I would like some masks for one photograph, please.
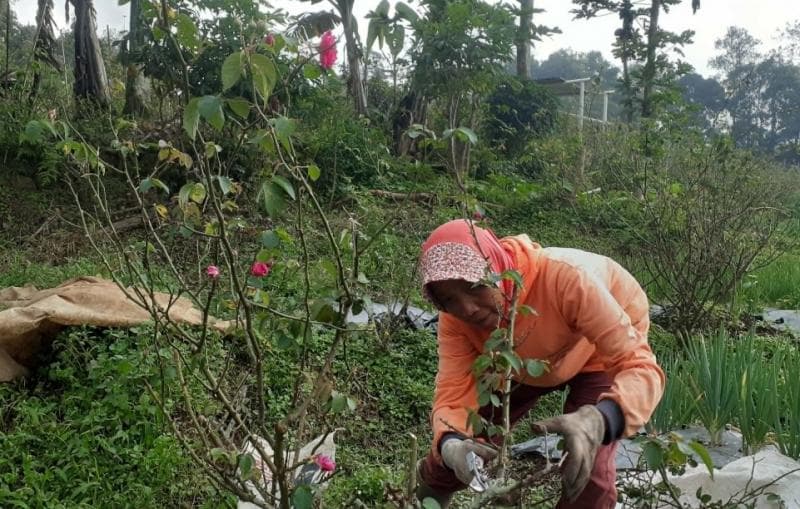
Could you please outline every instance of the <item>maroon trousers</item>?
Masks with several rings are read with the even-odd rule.
[[[599,396],[610,388],[611,382],[604,372],[579,374],[563,385],[550,388],[533,387],[525,385],[515,385],[512,390],[510,419],[513,425],[534,407],[540,397],[553,391],[562,390],[568,386],[570,390],[564,406],[564,413],[570,413],[587,404],[595,404]],[[609,509],[615,506],[617,498],[615,457],[617,442],[599,447],[589,482],[584,490],[574,502],[570,503],[563,499],[557,505],[557,509]],[[456,478],[454,472],[429,453],[423,462],[420,473],[423,481],[431,488],[440,492],[454,492],[467,487]],[[498,409],[489,405],[480,409],[479,413],[485,418],[497,423],[501,422],[502,416]]]

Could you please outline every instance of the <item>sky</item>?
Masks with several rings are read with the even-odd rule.
[[[715,54],[714,41],[724,35],[728,26],[734,25],[746,28],[750,33],[763,42],[762,49],[775,48],[777,31],[785,26],[786,22],[800,19],[800,4],[794,0],[702,0],[700,10],[693,16],[689,0],[685,0],[682,4],[675,7],[667,14],[662,14],[660,20],[664,28],[677,31],[688,29],[696,31],[694,43],[685,50],[685,58],[701,74],[708,76],[713,74],[707,63]],[[547,11],[537,15],[534,23],[559,27],[563,32],[534,45],[533,56],[538,60],[543,60],[551,53],[564,47],[583,52],[599,50],[610,60],[619,66],[611,53],[614,30],[621,24],[616,16],[607,16],[591,20],[573,20],[570,12],[573,3],[568,0],[535,0],[535,6]],[[107,25],[114,29],[125,30],[127,6],[119,6],[116,0],[95,0],[99,30],[104,30]],[[326,1],[315,5],[300,1],[272,0],[271,4],[293,13],[330,8]],[[36,0],[17,0],[12,4],[20,22],[33,24],[35,20]],[[367,24],[363,16],[377,4],[377,0],[355,0],[355,13],[358,18],[363,41]],[[65,28],[63,2],[58,1],[55,10],[56,20],[60,28]],[[412,0],[406,0],[411,6],[416,3]]]

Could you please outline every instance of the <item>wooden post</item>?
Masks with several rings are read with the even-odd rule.
[[[609,92],[606,90],[603,94],[603,107],[602,120],[604,124],[607,123],[608,115],[607,116],[608,110],[608,96]]]
[[[580,81],[579,86],[579,94],[578,117],[578,122],[579,130],[582,130],[584,119],[584,113],[585,91],[585,81]]]

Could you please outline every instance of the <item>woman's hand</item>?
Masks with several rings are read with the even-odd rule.
[[[606,427],[605,420],[601,412],[593,405],[584,405],[575,412],[539,421],[533,424],[534,431],[541,433],[559,433],[565,438],[565,456],[562,471],[563,492],[566,499],[573,502],[582,492],[588,483],[593,469],[597,450],[602,443]]]

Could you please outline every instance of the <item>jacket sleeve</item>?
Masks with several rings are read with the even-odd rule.
[[[479,354],[469,339],[468,334],[455,318],[443,312],[440,316],[438,331],[438,371],[436,376],[432,415],[433,440],[432,450],[435,457],[439,458],[439,442],[444,434],[454,432],[470,437],[473,433],[467,429],[467,420],[470,410],[478,411],[476,383],[471,367]]]
[[[647,422],[662,396],[665,383],[664,373],[657,363],[647,340],[649,322],[647,300],[643,291],[633,279],[627,283],[628,288],[622,290],[625,295],[637,295],[629,309],[637,309],[643,316],[637,317],[634,323],[603,281],[580,268],[564,265],[558,273],[556,284],[557,293],[561,296],[562,314],[572,328],[595,344],[597,352],[613,382],[610,391],[599,396],[598,401],[609,399],[615,401],[622,410],[625,422],[623,436],[633,436]]]

